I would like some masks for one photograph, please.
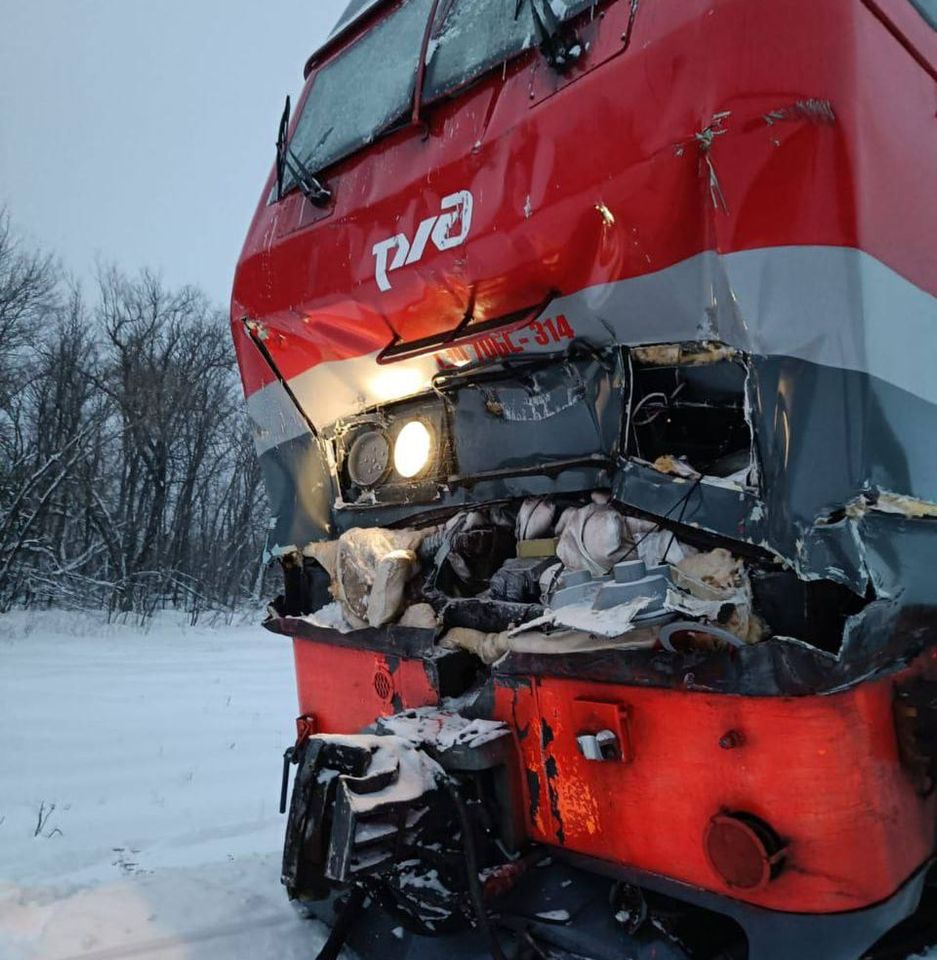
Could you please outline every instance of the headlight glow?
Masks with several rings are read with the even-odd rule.
[[[421,421],[415,420],[406,424],[397,436],[394,447],[394,465],[398,474],[407,479],[415,477],[426,468],[430,460],[433,444],[433,438],[427,426]]]

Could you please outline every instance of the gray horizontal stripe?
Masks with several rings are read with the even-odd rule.
[[[309,428],[306,422],[281,383],[275,382],[254,393],[247,398],[247,411],[251,424],[257,452],[261,454],[270,449],[309,432]]]
[[[937,297],[921,289],[873,257],[853,248],[822,246],[769,247],[723,255],[707,252],[647,275],[588,288],[554,302],[547,315],[565,314],[577,334],[597,344],[616,342],[629,345],[703,339],[720,340],[746,352],[768,356],[788,356],[827,366],[869,374],[937,405]],[[289,384],[318,428],[373,405],[426,392],[438,365],[431,355],[380,367],[373,355],[321,364],[293,379]],[[263,450],[306,429],[299,417],[288,418],[281,405],[289,399],[278,394],[276,402],[255,401],[251,414],[263,434]],[[555,345],[538,347],[531,342],[526,352],[550,351]],[[268,390],[283,390],[278,384],[251,396],[249,404]]]
[[[578,333],[602,335],[598,317],[614,330],[618,342],[634,344],[715,338],[752,354],[792,357],[835,368],[869,374],[937,404],[937,299],[871,256],[853,248],[818,246],[760,248],[726,255],[707,252],[653,274],[594,287],[560,301],[550,311],[565,312]]]

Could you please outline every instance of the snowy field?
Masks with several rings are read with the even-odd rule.
[[[294,736],[295,695],[290,644],[249,623],[188,628],[184,618],[162,617],[148,632],[63,613],[11,614],[0,619],[0,960],[309,960],[323,940],[323,927],[297,918],[278,881],[284,819],[277,812],[281,755]]]
[[[297,918],[279,883],[279,859],[284,823],[277,810],[281,751],[292,741],[295,704],[290,644],[249,622],[188,627],[183,618],[162,616],[149,631],[59,613],[15,614],[0,617],[0,960],[311,960],[326,934],[320,925]]]

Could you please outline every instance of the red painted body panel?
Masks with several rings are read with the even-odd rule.
[[[900,763],[892,717],[895,678],[886,678],[835,695],[785,699],[713,695],[549,679],[533,680],[529,689],[497,688],[496,716],[510,723],[521,700],[534,721],[521,743],[524,765],[538,777],[540,800],[530,824],[532,838],[555,846],[561,833],[563,849],[669,876],[779,911],[827,913],[859,909],[890,896],[933,851],[937,809],[933,798],[922,800]],[[729,888],[707,862],[702,839],[711,818],[724,811],[745,811],[768,822],[788,844],[785,870],[761,891],[742,891]],[[600,763],[585,760],[577,748],[576,735],[596,731],[576,716],[583,700],[620,705],[626,713],[632,760]],[[745,742],[735,749],[723,749],[719,740],[730,731],[740,732]]]
[[[239,263],[232,305],[236,347],[248,396],[276,378],[239,321],[246,316],[263,324],[263,344],[286,381],[324,362],[374,355],[398,334],[409,340],[454,328],[474,295],[478,322],[541,303],[549,291],[567,295],[601,283],[646,275],[708,250],[724,253],[795,244],[861,248],[925,291],[937,296],[937,162],[937,36],[904,0],[784,0],[772,4],[738,0],[643,0],[630,30],[631,3],[615,0],[588,30],[593,42],[584,63],[560,80],[533,51],[451,100],[424,108],[426,128],[408,127],[323,172],[336,197],[330,211],[316,211],[297,193],[268,206],[269,180]],[[835,695],[790,699],[745,697],[535,678],[508,686],[496,681],[494,715],[516,729],[528,778],[528,827],[532,839],[680,880],[777,910],[826,913],[861,909],[889,896],[934,852],[936,800],[920,798],[899,760],[892,711],[896,674]],[[352,733],[399,708],[438,703],[438,694],[423,662],[402,660],[394,667],[378,654],[295,638],[300,713],[313,714],[322,733]],[[741,894],[726,887],[704,856],[703,837],[710,818],[728,808],[761,816],[789,843],[787,869],[763,890]],[[400,231],[412,237],[423,219],[438,212],[444,196],[470,189],[475,201],[473,227],[465,245],[442,253],[429,246],[423,260],[394,272],[383,294],[376,283],[373,245]],[[587,763],[576,748],[585,700],[622,705],[630,762]],[[744,746],[726,751],[718,742],[730,729],[744,733]]]
[[[409,339],[453,328],[461,320],[474,289],[479,322],[541,302],[551,289],[566,295],[594,284],[654,272],[704,250],[727,252],[790,244],[848,245],[868,252],[923,289],[937,294],[932,252],[937,241],[937,191],[932,188],[937,151],[937,90],[932,76],[868,6],[848,0],[797,0],[758,6],[744,0],[641,3],[627,50],[621,38],[627,30],[630,3],[609,3],[584,63],[565,79],[557,79],[534,51],[473,86],[458,99],[425,108],[426,129],[407,127],[324,172],[335,193],[334,209],[324,217],[295,192],[279,204],[259,206],[238,269],[231,316],[261,318],[271,332],[267,347],[287,380],[323,361],[367,355],[385,347],[395,331]],[[467,188],[475,197],[474,222],[466,245],[440,253],[431,244],[421,262],[392,273],[392,289],[382,294],[375,283],[373,245],[400,230],[412,238],[421,219],[438,212],[442,197]],[[877,5],[893,12],[919,55],[937,63],[935,32],[902,1]],[[695,136],[726,112],[707,154]],[[794,104],[829,101],[833,119]],[[710,161],[726,205],[711,195]],[[599,204],[612,213],[613,224],[597,210]]]
[[[887,898],[933,854],[937,824],[937,796],[921,797],[901,763],[892,713],[896,686],[922,668],[922,664],[832,695],[786,698],[745,697],[546,678],[495,680],[493,716],[517,730],[526,802],[526,823],[530,839],[575,853],[666,876],[774,910],[810,913],[833,913],[862,909]],[[439,698],[423,661],[402,659],[392,665],[382,655],[294,637],[300,714],[314,717],[318,733],[356,733],[379,717],[407,708],[438,704]],[[705,857],[703,838],[711,818],[729,810],[754,814],[772,826],[786,843],[785,869],[760,891],[731,889],[714,871]],[[599,763],[583,759],[575,737],[609,727],[608,706],[620,708],[624,760]],[[733,730],[741,743],[728,750],[719,741]],[[392,678],[389,690],[378,677]]]
[[[388,716],[407,708],[438,704],[438,697],[423,661],[393,658],[392,663],[386,656],[365,650],[356,650],[296,637],[293,642],[300,716],[315,716],[317,733],[354,733],[373,723],[378,716]]]

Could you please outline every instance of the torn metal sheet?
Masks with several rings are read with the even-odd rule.
[[[712,149],[716,138],[723,135],[727,132],[725,124],[731,115],[731,111],[725,111],[713,115],[711,122],[694,136],[699,149],[701,163],[707,171],[709,192],[711,201],[714,208],[728,214],[728,206],[715,167],[712,154]]]
[[[630,350],[638,363],[708,363],[742,357],[750,370],[745,399],[754,439],[756,474],[734,478],[720,497],[705,469],[682,520],[773,555],[806,578],[832,578],[864,596],[868,589],[923,595],[913,563],[899,559],[900,544],[929,541],[929,530],[906,535],[903,523],[927,523],[937,496],[937,466],[931,438],[937,425],[937,389],[927,344],[937,323],[930,237],[937,214],[933,192],[894,191],[894,183],[925,183],[933,165],[932,79],[917,56],[899,56],[885,27],[867,27],[867,10],[837,10],[835,28],[852,63],[889,63],[881,74],[903,91],[901,111],[868,72],[868,96],[856,96],[854,73],[837,69],[834,57],[801,54],[803,24],[833,15],[812,8],[800,17],[765,9],[756,26],[769,49],[789,52],[751,65],[759,81],[740,89],[738,73],[716,67],[734,60],[733,13],[693,18],[676,31],[632,1],[588,14],[584,5],[553,3],[559,22],[576,16],[584,51],[567,78],[558,78],[539,56],[514,73],[502,62],[479,74],[446,135],[422,139],[416,130],[373,142],[336,178],[334,208],[322,221],[294,195],[258,211],[238,274],[232,318],[249,318],[281,376],[272,378],[238,349],[277,524],[272,549],[363,523],[391,524],[492,499],[605,487],[630,508],[665,518],[683,492],[675,475],[673,495],[648,480],[622,448],[621,422],[629,414],[627,369],[606,375],[577,362],[578,381],[568,380],[558,356],[574,344],[599,351]],[[336,424],[405,402],[429,403],[440,371],[465,371],[464,389],[447,391],[450,460],[431,483],[393,502],[374,493],[339,502],[318,465],[308,493],[313,453],[306,426],[323,436]],[[455,195],[471,198],[472,218],[396,272],[390,291],[377,283],[374,248],[389,237],[420,238],[422,227]],[[441,79],[453,22],[447,5],[430,33],[428,105]],[[438,347],[391,364],[378,362],[391,339],[412,342],[437,334]],[[867,490],[890,491],[897,512],[857,515]],[[622,106],[597,94],[612,87],[627,91],[628,137],[622,137]],[[355,28],[367,4],[352,8],[332,44]],[[590,90],[598,97],[595,111],[568,108]],[[538,357],[545,365],[524,380],[519,366]],[[394,151],[412,149],[403,178]],[[536,31],[523,27],[522,49],[535,43]],[[303,415],[288,409],[287,384]],[[663,451],[679,464],[684,450]],[[657,51],[674,49],[665,67]],[[499,380],[482,367],[512,373]],[[530,305],[548,304],[531,320]]]
[[[777,108],[767,112],[763,115],[766,124],[770,126],[776,123],[800,120],[807,120],[825,123],[835,123],[837,119],[832,103],[827,99],[807,98],[795,102],[791,105]]]
[[[271,604],[268,628],[293,637],[301,715],[293,755],[303,759],[289,844],[309,841],[310,895],[366,877],[368,896],[422,933],[475,926],[500,957],[497,924],[517,914],[486,909],[486,893],[517,881],[544,845],[616,876],[604,919],[644,938],[658,954],[721,954],[773,960],[796,942],[852,959],[916,907],[935,849],[933,702],[937,640],[932,564],[937,552],[937,388],[931,344],[937,324],[933,255],[937,193],[928,189],[934,166],[932,35],[911,7],[893,24],[872,3],[714,4],[395,0],[383,6],[355,1],[329,46],[315,58],[291,141],[328,193],[266,187],[239,266],[232,304],[235,342],[275,516],[269,549],[284,565],[285,593]],[[534,956],[608,956],[622,951],[621,929],[593,941],[576,891],[528,908],[509,941]],[[346,734],[378,728],[443,764],[446,777],[401,796],[380,756],[406,755],[401,744],[351,743]],[[665,816],[668,830],[621,829]],[[655,916],[654,892],[668,895],[668,917]],[[396,55],[371,57],[384,38]]]

